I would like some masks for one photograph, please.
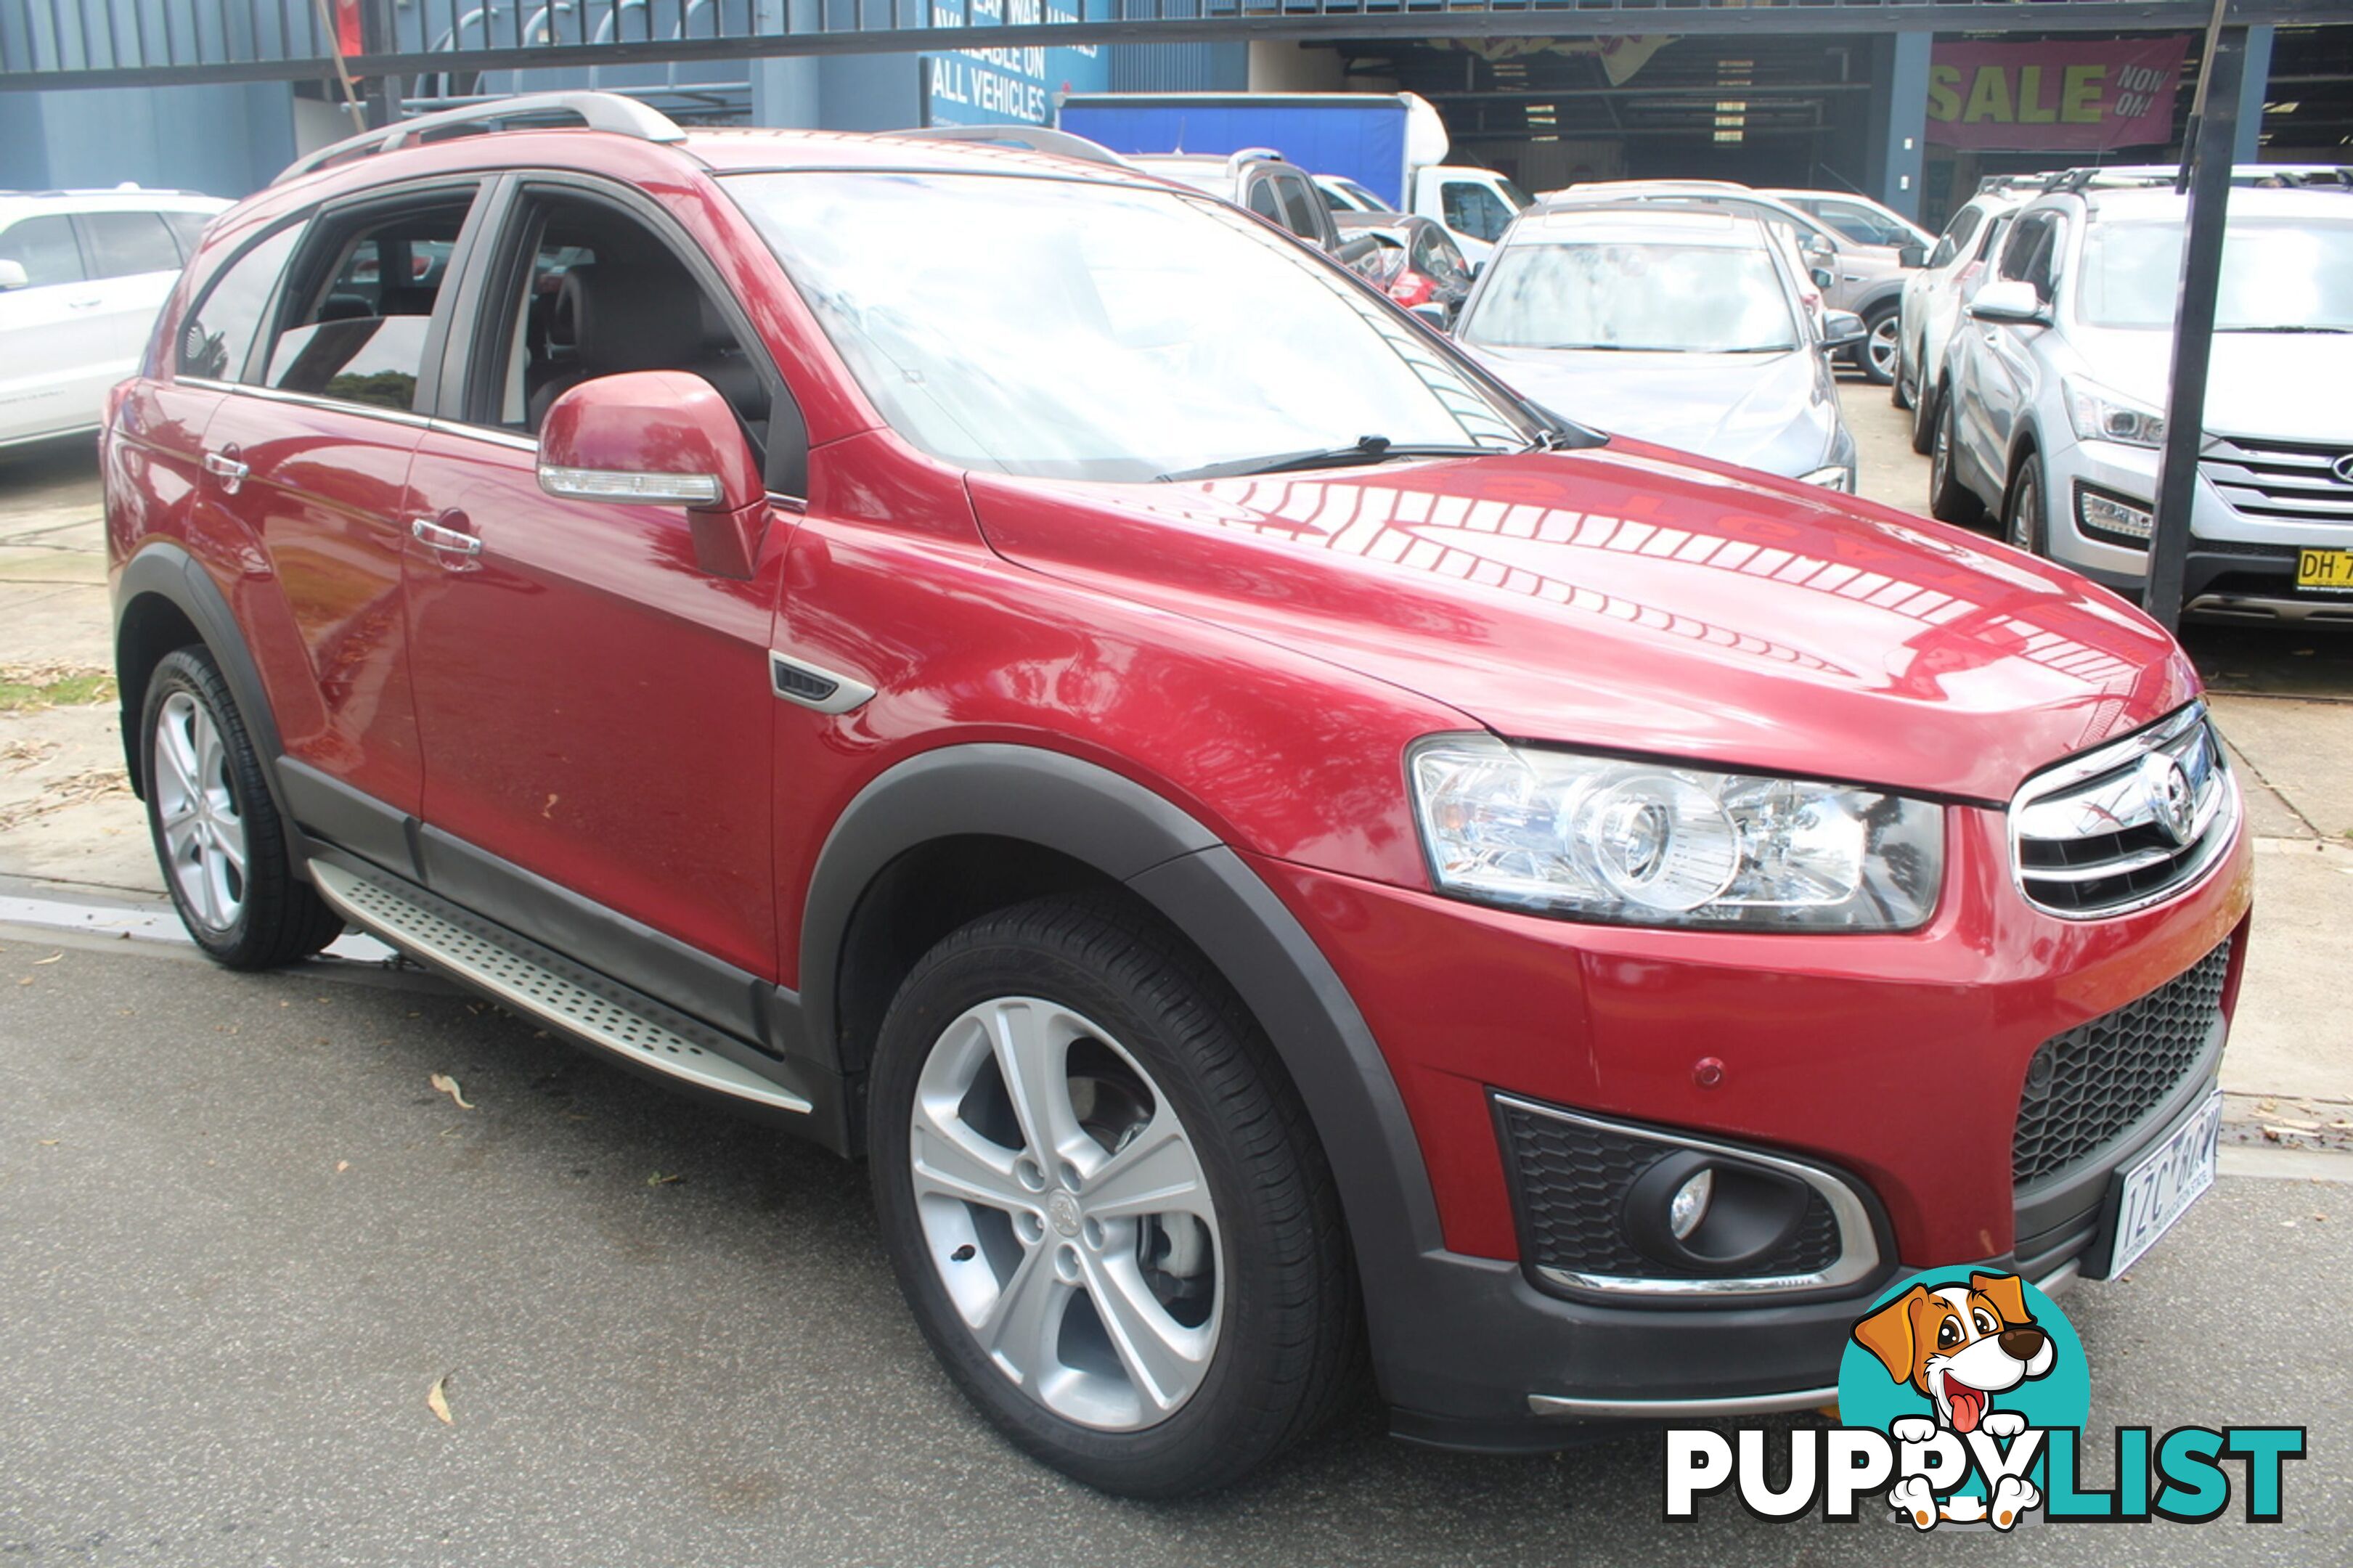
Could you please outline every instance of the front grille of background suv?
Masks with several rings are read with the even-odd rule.
[[[2246,438],[2216,437],[2200,460],[2200,470],[2232,509],[2250,518],[2353,525],[2353,486],[2335,478],[2331,466],[2348,454],[2348,447],[2262,441]]]
[[[2160,1103],[2200,1061],[2220,1016],[2232,948],[2227,941],[2186,973],[2138,999],[2045,1041],[2030,1061],[2013,1136],[2014,1184],[2023,1189],[2072,1171],[2129,1129]]]
[[[2137,734],[2058,764],[2029,779],[2011,804],[2010,820],[2014,869],[2022,895],[2037,908],[2070,919],[2097,918],[2147,907],[2186,889],[2219,859],[2233,840],[2240,816],[2237,792],[2221,746],[2202,703],[2194,703]],[[2186,811],[2178,816],[2167,810],[2168,787],[2187,789]]]

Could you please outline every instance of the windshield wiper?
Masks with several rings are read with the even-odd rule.
[[[1468,445],[1431,445],[1400,446],[1379,435],[1369,435],[1346,447],[1314,449],[1227,460],[1163,474],[1157,477],[1165,482],[1280,473],[1289,471],[1366,465],[1397,458],[1450,457],[1472,457],[1492,455],[1493,449]]]

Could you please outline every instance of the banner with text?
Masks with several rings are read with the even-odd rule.
[[[1000,47],[925,53],[923,120],[926,126],[1019,123],[1052,125],[1059,98],[1071,93],[1102,92],[1109,88],[1108,57],[1100,45]],[[1088,17],[1109,15],[1104,0],[933,0],[932,26],[938,29],[974,26],[1067,24],[1080,20],[1082,5]]]
[[[2186,36],[2015,44],[1939,40],[1933,50],[1927,103],[1927,140],[1945,146],[1990,151],[2097,151],[2171,142],[2176,96],[2187,54]]]

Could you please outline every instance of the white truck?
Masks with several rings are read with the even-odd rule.
[[[1302,169],[1328,177],[1316,187],[1335,209],[1406,211],[1436,220],[1447,228],[1466,259],[1475,266],[1487,258],[1495,239],[1530,197],[1496,171],[1445,163],[1451,144],[1436,109],[1415,94],[1187,93],[1123,93],[1071,95],[1060,105],[1057,126],[1122,153],[1229,154],[1250,148],[1271,148]]]

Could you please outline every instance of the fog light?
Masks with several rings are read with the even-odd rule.
[[[1687,1240],[1705,1215],[1713,1190],[1714,1172],[1712,1167],[1704,1169],[1685,1181],[1675,1192],[1670,1203],[1669,1219],[1671,1233],[1679,1241]]]
[[[2079,483],[2076,492],[2078,521],[2084,531],[2094,538],[2146,548],[2152,535],[2152,516],[2149,509]]]

